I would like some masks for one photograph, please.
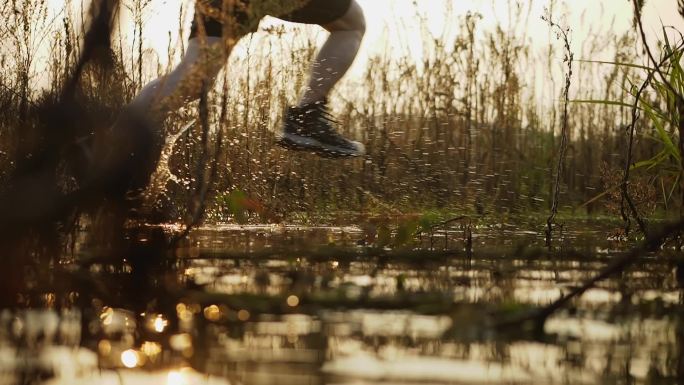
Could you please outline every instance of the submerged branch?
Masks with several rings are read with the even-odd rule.
[[[548,317],[567,304],[573,299],[579,297],[599,282],[624,271],[629,267],[640,260],[643,255],[657,251],[669,237],[684,231],[684,219],[664,226],[660,231],[652,232],[640,246],[619,257],[607,266],[598,274],[585,282],[549,305],[539,310],[510,319],[501,321],[497,326],[500,327],[509,327],[529,322],[532,322],[541,328]]]

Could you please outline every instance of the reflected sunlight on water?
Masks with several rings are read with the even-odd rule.
[[[499,317],[547,304],[592,275],[609,261],[613,252],[606,251],[595,259],[514,256],[503,258],[494,253],[465,259],[461,256],[428,259],[352,258],[345,254],[309,257],[305,250],[319,245],[358,249],[357,240],[365,235],[357,228],[259,226],[251,227],[226,226],[196,231],[182,248],[195,247],[196,253],[181,252],[171,271],[193,290],[173,300],[157,296],[143,307],[136,301],[114,305],[92,298],[90,307],[79,310],[31,310],[0,313],[0,385],[16,384],[22,377],[51,385],[74,384],[244,384],[248,385],[277,384],[619,384],[631,382],[660,385],[658,378],[674,377],[673,358],[679,356],[684,342],[681,318],[682,298],[668,259],[654,259],[626,273],[622,279],[606,280],[547,321],[544,330],[534,334],[523,329],[500,333],[490,327]],[[500,239],[500,228],[479,228],[477,237],[494,246]],[[290,255],[258,254],[276,244],[288,244]],[[231,257],[231,253],[242,249],[254,254]],[[522,233],[531,242],[539,241],[536,234]],[[608,250],[599,237],[595,247]],[[567,237],[582,237],[568,232]]]

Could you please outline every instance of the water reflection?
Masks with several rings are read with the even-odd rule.
[[[593,260],[536,258],[441,257],[422,261],[385,258],[356,259],[332,255],[328,258],[297,256],[297,250],[318,245],[354,247],[364,231],[358,229],[273,227],[202,229],[175,254],[182,257],[152,278],[160,282],[175,281],[170,287],[185,294],[174,296],[147,295],[145,301],[125,297],[115,304],[87,297],[88,306],[21,310],[0,312],[0,384],[172,384],[414,384],[671,384],[678,383],[684,343],[682,321],[682,296],[667,259],[654,259],[598,286],[548,321],[542,334],[498,333],[490,327],[498,317],[529,307],[547,304],[600,269],[612,257],[613,250],[597,241],[602,257]],[[275,245],[288,245],[292,254],[285,256],[263,254],[258,258],[210,258],[202,255],[245,250],[257,254]],[[487,242],[513,230],[505,226],[475,236],[478,241]],[[96,274],[104,280],[111,274],[117,281],[129,273],[102,265]],[[569,233],[565,236],[580,239],[586,235]],[[536,232],[520,236],[536,238]]]

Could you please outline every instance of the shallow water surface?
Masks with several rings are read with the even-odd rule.
[[[282,384],[678,384],[684,377],[684,332],[682,296],[675,272],[677,254],[646,255],[628,271],[601,283],[545,322],[543,330],[534,330],[523,324],[505,329],[493,327],[501,320],[548,304],[595,273],[630,246],[609,240],[608,230],[577,225],[579,232],[566,231],[557,250],[572,248],[578,253],[528,252],[541,244],[541,234],[535,230],[517,231],[509,224],[472,228],[472,252],[465,252],[466,239],[459,228],[423,239],[411,246],[375,248],[367,246],[368,227],[226,226],[199,228],[177,250],[149,264],[128,257],[123,265],[100,261],[81,264],[78,257],[70,259],[66,269],[75,272],[85,269],[98,291],[71,292],[72,302],[57,301],[58,294],[38,291],[28,309],[3,310],[0,314],[0,384],[14,384]],[[149,292],[136,292],[136,271],[141,269]]]

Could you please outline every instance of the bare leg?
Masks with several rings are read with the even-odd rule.
[[[226,61],[222,39],[208,36],[203,44],[198,38],[189,40],[187,51],[178,66],[168,74],[148,83],[138,94],[107,132],[95,137],[92,152],[98,157],[85,156],[92,158],[92,165],[83,173],[90,177],[94,176],[121,179],[120,183],[132,186],[136,189],[146,185],[162,150],[159,139],[161,132],[159,124],[164,120],[168,113],[201,96],[203,86],[209,87]]]
[[[346,73],[355,59],[365,32],[365,19],[362,8],[353,0],[350,8],[344,16],[329,24],[321,26],[331,33],[319,52],[313,65],[308,86],[299,102],[300,106],[320,101],[326,98],[332,89]]]
[[[223,52],[222,38],[217,37],[206,37],[206,45],[202,45],[199,38],[189,39],[187,51],[179,64],[172,72],[153,81],[145,86],[128,106],[131,110],[139,111],[146,115],[150,114],[162,119],[170,112],[181,107],[187,103],[200,97],[203,84],[211,85],[226,61],[228,54]]]
[[[300,151],[311,151],[323,157],[332,158],[357,157],[365,155],[365,148],[363,144],[346,138],[336,131],[336,123],[331,117],[325,101],[331,90],[347,72],[356,57],[365,32],[365,19],[362,10],[356,2],[352,0],[351,6],[344,16],[333,22],[322,26],[330,32],[328,39],[320,51],[313,65],[308,86],[301,97],[298,107],[290,107],[286,114],[282,132],[278,135],[276,143],[285,148]]]

